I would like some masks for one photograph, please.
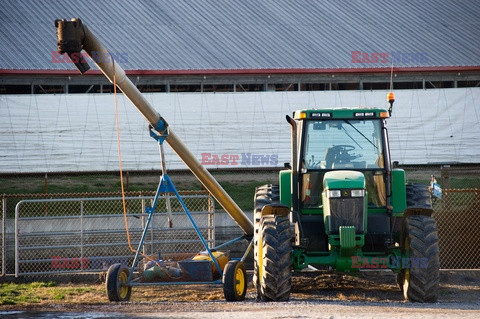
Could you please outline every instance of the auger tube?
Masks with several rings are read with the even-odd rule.
[[[146,119],[158,132],[167,133],[167,136],[165,140],[202,184],[212,195],[239,226],[248,237],[253,236],[254,229],[251,221],[214,178],[200,163],[168,125],[158,112],[154,109],[137,88],[126,75],[124,70],[115,61],[109,52],[100,42],[94,34],[84,25],[80,19],[73,19],[70,21],[64,20],[55,20],[55,25],[57,29],[58,41],[58,50],[61,54],[67,53],[83,75],[90,68],[86,62],[81,63],[81,58],[80,51],[83,49],[95,63],[108,79],[113,83],[114,77],[118,87],[140,112]]]

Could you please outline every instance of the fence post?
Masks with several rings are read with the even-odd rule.
[[[2,199],[2,250],[1,255],[2,253],[2,266],[1,275],[7,274],[6,273],[6,228],[7,208],[7,199],[5,195],[6,194],[3,194]]]
[[[146,223],[145,216],[145,208],[146,210],[145,198],[142,197],[141,202],[141,213],[142,229],[145,228],[145,221]],[[145,243],[142,247],[142,251],[143,250],[145,254],[146,252],[145,247]],[[140,195],[141,196],[142,196],[141,192]]]
[[[213,228],[209,228],[209,237],[211,243],[211,247],[209,248],[212,248],[216,246],[215,237],[215,204],[213,198],[209,195],[208,194],[207,201],[207,206],[208,206],[207,210],[209,215],[208,220],[208,227],[212,227]]]
[[[15,210],[15,219],[14,224],[15,224],[14,228],[15,234],[15,277],[18,277],[19,273],[19,237],[18,239],[19,233],[18,225],[19,211],[20,207],[22,203],[22,201],[21,201],[16,205]]]
[[[150,226],[150,239],[151,237],[150,246],[150,255],[153,255],[154,251],[154,224],[153,222]],[[152,199],[150,204],[153,210],[156,207],[153,207],[154,201],[154,199]],[[152,222],[154,221],[155,217],[155,215],[153,215],[152,218]]]
[[[442,187],[442,188],[446,189],[450,189],[450,174],[449,170],[450,166],[448,165],[443,165],[441,168]]]
[[[83,220],[84,214],[84,202],[83,199],[80,203],[80,220],[81,242],[80,246],[81,250],[81,260],[83,260],[84,256],[84,218]]]

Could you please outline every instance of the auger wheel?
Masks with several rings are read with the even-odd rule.
[[[118,263],[110,266],[107,273],[106,278],[106,289],[109,301],[113,301],[117,302],[122,301],[126,301],[130,300],[132,287],[128,285],[129,269]]]
[[[230,260],[225,267],[223,275],[223,288],[225,299],[228,301],[244,301],[247,289],[247,283],[246,270],[244,265],[242,261],[236,260]]]

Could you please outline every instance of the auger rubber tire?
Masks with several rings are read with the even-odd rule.
[[[129,274],[129,269],[121,264],[117,263],[110,266],[107,272],[106,279],[106,288],[107,294],[109,301],[119,302],[124,301],[129,301],[131,294],[132,287],[126,285],[128,280]]]
[[[244,301],[247,289],[247,282],[246,269],[242,261],[236,260],[231,260],[226,264],[223,275],[223,288],[225,299],[228,301]]]

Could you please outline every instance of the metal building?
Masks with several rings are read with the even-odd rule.
[[[141,91],[151,93],[148,98],[162,109],[162,113],[175,120],[176,129],[200,160],[202,153],[256,153],[277,155],[279,167],[289,157],[288,128],[284,127],[284,115],[300,107],[384,106],[384,94],[393,86],[398,100],[391,127],[392,157],[405,164],[448,163],[480,163],[480,146],[475,137],[480,135],[480,19],[480,7],[475,1],[431,0],[417,2],[405,1],[300,1],[272,0],[126,1],[60,1],[7,0],[2,2],[0,20],[0,172],[29,172],[33,171],[111,169],[116,160],[112,141],[111,110],[105,107],[111,100],[112,86],[96,67],[82,77],[72,64],[56,52],[54,19],[80,17],[108,48]],[[156,149],[145,151],[149,139],[145,132],[142,118],[126,109],[127,116],[125,166],[130,169],[151,169],[139,155],[156,158]],[[35,132],[35,144],[25,143],[32,138],[25,132]],[[172,162],[173,168],[181,168],[182,162]]]

